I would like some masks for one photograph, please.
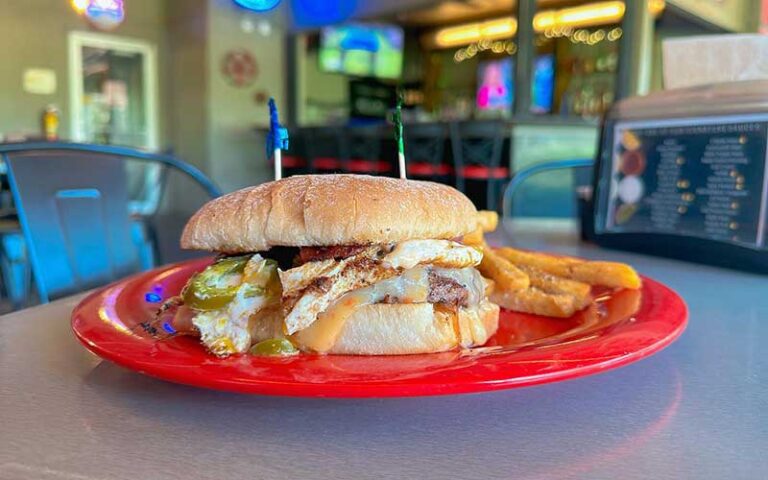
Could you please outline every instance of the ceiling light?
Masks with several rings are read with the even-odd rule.
[[[466,24],[453,27],[443,28],[435,33],[433,43],[439,48],[444,48],[472,43],[482,40],[492,40],[502,38],[508,38],[515,35],[517,28],[517,20],[511,17],[506,17],[483,22]]]
[[[534,16],[533,22],[534,32],[543,33],[550,29],[565,29],[580,28],[620,23],[626,9],[624,1],[602,1],[578,6],[552,10],[541,11]],[[487,21],[471,23],[443,28],[425,36],[423,40],[429,47],[446,48],[471,44],[485,39],[492,40],[513,37],[517,30],[517,20],[513,17],[503,17]],[[665,0],[648,0],[648,10],[654,16],[658,16],[665,8]]]
[[[556,10],[548,10],[540,12],[535,15],[533,20],[534,30],[541,32],[549,28],[560,26],[575,27],[584,27],[614,23],[620,22],[624,14],[625,6],[623,1],[610,1],[606,2],[600,2]]]

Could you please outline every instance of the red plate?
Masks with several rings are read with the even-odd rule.
[[[462,352],[399,356],[326,356],[305,354],[287,358],[269,358],[246,355],[220,359],[208,354],[195,338],[187,337],[155,340],[134,327],[152,316],[158,305],[157,301],[179,292],[191,274],[202,269],[209,261],[197,260],[158,269],[132,277],[98,291],[82,301],[73,312],[72,327],[78,339],[90,350],[101,357],[123,366],[164,380],[208,388],[246,393],[322,397],[377,397],[439,395],[487,391],[526,386],[575,378],[624,365],[648,356],[668,345],[683,332],[687,321],[687,309],[682,299],[666,286],[645,277],[641,291],[619,291],[604,298],[596,305],[568,319],[557,319],[502,311],[499,331],[485,347]]]

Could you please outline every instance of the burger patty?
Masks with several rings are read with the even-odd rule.
[[[468,289],[453,279],[442,276],[432,271],[428,273],[429,285],[429,289],[427,299],[428,303],[456,306],[467,306],[469,294]],[[394,296],[387,295],[382,299],[381,303],[395,304],[402,303],[402,300]]]
[[[433,271],[429,271],[429,291],[427,299],[429,303],[437,303],[458,306],[466,306],[468,303],[469,292],[466,288],[455,280],[440,275]]]

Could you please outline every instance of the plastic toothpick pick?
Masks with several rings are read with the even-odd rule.
[[[281,150],[289,148],[288,130],[280,125],[279,122],[278,111],[275,103],[274,98],[270,98],[268,102],[270,114],[270,130],[267,139],[267,157],[273,155],[274,165],[275,180],[281,179],[282,175],[282,165]]]
[[[398,163],[400,178],[406,179],[406,168],[404,150],[403,134],[402,115],[402,106],[403,100],[401,91],[398,90],[396,108],[394,114],[395,139],[397,143],[398,159]]]

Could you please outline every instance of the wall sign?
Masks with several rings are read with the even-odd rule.
[[[355,118],[385,118],[388,112],[396,102],[396,89],[394,86],[368,79],[349,80],[350,117]]]
[[[57,79],[55,71],[51,69],[31,68],[24,71],[23,76],[23,90],[28,93],[42,95],[50,95],[56,93],[57,85]]]
[[[258,66],[255,57],[248,51],[244,49],[234,49],[226,53],[223,58],[221,66],[222,73],[231,85],[240,88],[249,86],[253,84],[258,74]]]

